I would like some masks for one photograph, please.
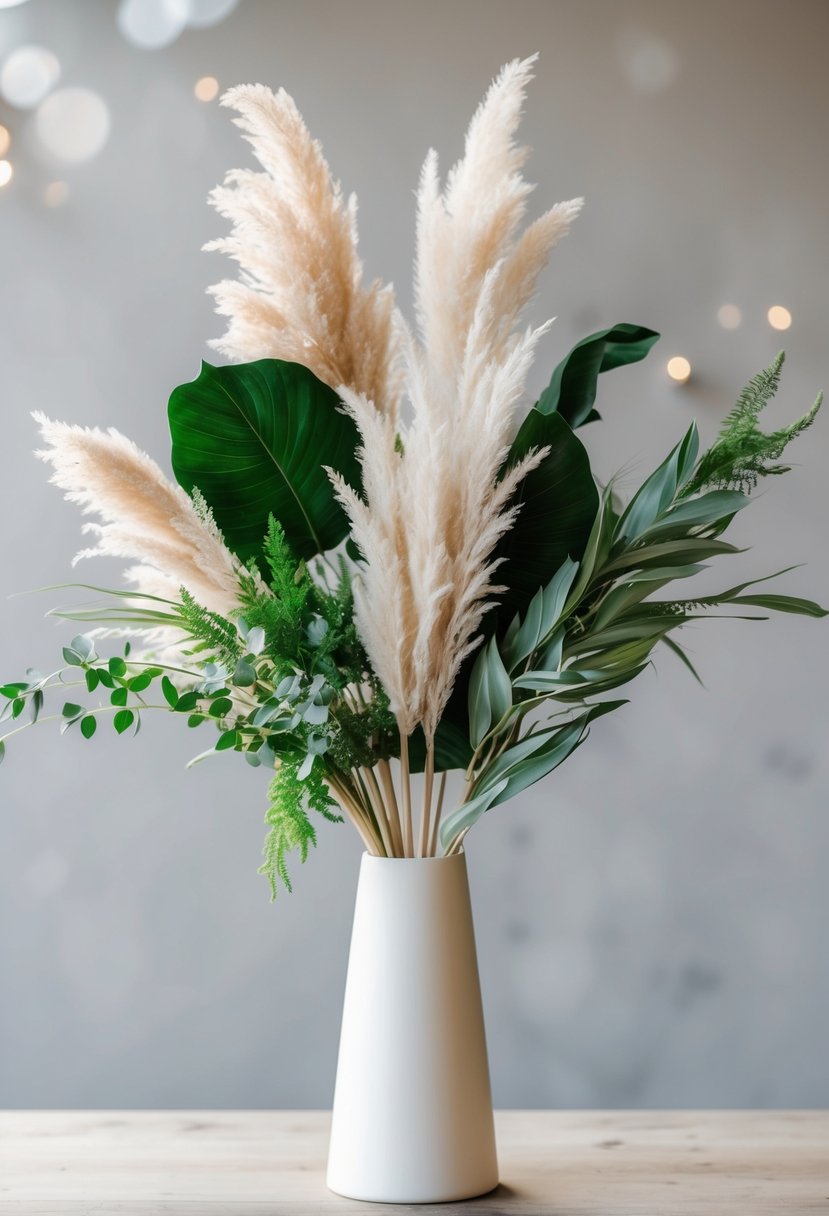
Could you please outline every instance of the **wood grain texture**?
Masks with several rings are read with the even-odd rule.
[[[0,1112],[0,1213],[24,1216],[150,1216],[312,1216],[343,1213],[359,1216],[438,1211],[444,1216],[468,1211],[490,1216],[672,1216],[741,1214],[747,1216],[798,1216],[802,1213],[829,1213],[829,1112],[500,1112],[496,1117],[502,1185],[489,1196],[467,1203],[442,1205],[376,1205],[344,1200],[327,1192],[323,1179],[330,1115],[318,1112],[5,1112]]]

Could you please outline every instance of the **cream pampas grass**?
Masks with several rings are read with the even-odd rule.
[[[319,144],[311,137],[292,98],[283,89],[276,93],[261,85],[235,87],[224,96],[223,103],[239,113],[236,122],[251,145],[263,171],[233,170],[210,197],[214,207],[233,224],[231,235],[211,242],[205,248],[229,254],[241,266],[240,280],[225,280],[211,289],[219,313],[229,318],[228,331],[211,345],[234,360],[274,357],[303,364],[334,389],[344,384],[368,397],[380,411],[395,412],[398,394],[396,366],[397,333],[392,290],[376,282],[364,289],[357,248],[356,197],[344,201],[339,184],[333,181]]]
[[[35,454],[53,467],[51,482],[64,490],[66,499],[79,505],[85,513],[98,515],[101,522],[88,522],[83,530],[96,536],[96,544],[79,552],[74,561],[97,555],[123,558],[139,563],[126,570],[127,581],[142,593],[177,600],[179,588],[183,585],[202,606],[227,616],[238,610],[238,576],[243,567],[225,545],[208,509],[167,479],[158,465],[116,429],[85,428],[51,420],[40,412],[35,417],[47,446]]]
[[[498,481],[513,433],[515,407],[521,398],[536,343],[547,327],[516,334],[516,327],[553,245],[579,210],[581,200],[558,205],[519,234],[531,188],[520,175],[526,152],[513,142],[533,60],[506,65],[469,125],[464,158],[451,170],[444,190],[440,190],[435,153],[428,155],[419,190],[416,283],[420,341],[407,337],[405,387],[412,406],[411,422],[401,426],[378,414],[364,394],[340,389],[362,435],[363,498],[334,475],[336,489],[352,521],[354,536],[368,564],[355,591],[358,624],[373,666],[387,690],[404,737],[421,724],[430,744],[463,660],[477,644],[477,629],[498,587],[494,547],[515,518],[510,500],[519,481],[544,455],[534,452]]]

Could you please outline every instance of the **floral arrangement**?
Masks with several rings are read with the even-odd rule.
[[[591,722],[627,703],[606,697],[641,674],[662,645],[693,669],[677,636],[684,624],[718,612],[747,618],[770,611],[826,615],[816,603],[740,584],[711,595],[685,593],[675,586],[739,551],[722,537],[762,477],[783,472],[781,453],[815,418],[821,399],[798,422],[766,434],[758,418],[778,386],[783,356],[748,383],[712,447],[701,453],[695,424],[626,503],[595,479],[577,430],[599,417],[594,407],[599,374],[644,358],[658,334],[623,323],[586,338],[555,368],[548,386],[530,409],[524,401],[527,373],[548,324],[524,329],[521,321],[549,255],[579,212],[581,200],[563,202],[524,227],[531,185],[521,176],[527,151],[514,142],[533,61],[506,65],[471,121],[462,158],[441,183],[434,151],[425,160],[417,196],[416,329],[402,319],[389,286],[365,284],[357,250],[356,199],[344,197],[290,96],[259,86],[240,86],[224,96],[261,168],[232,171],[211,199],[231,231],[207,247],[231,256],[241,273],[211,289],[228,330],[213,346],[231,360],[174,389],[168,406],[175,482],[121,433],[67,425],[36,414],[53,482],[88,515],[92,544],[77,556],[110,555],[130,561],[124,590],[89,588],[102,598],[57,613],[93,627],[64,646],[61,669],[3,685],[3,718],[37,721],[47,697],[69,698],[53,717],[88,741],[107,718],[118,734],[138,731],[145,712],[162,709],[211,734],[207,755],[230,752],[269,773],[265,875],[290,887],[286,858],[315,844],[314,814],[349,820],[372,855],[416,858],[453,854],[478,818],[550,773],[585,741]],[[444,795],[449,770],[464,774],[457,801]]]

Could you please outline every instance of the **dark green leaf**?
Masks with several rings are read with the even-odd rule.
[[[239,741],[239,736],[237,731],[229,731],[221,734],[216,744],[215,749],[217,752],[231,749],[236,747]]]
[[[548,414],[558,411],[573,429],[600,416],[593,410],[599,374],[617,367],[639,361],[645,357],[660,335],[649,328],[623,323],[594,334],[580,341],[556,368],[549,384],[542,394],[536,407],[541,413]]]
[[[197,705],[199,700],[198,695],[195,691],[188,691],[179,697],[178,701],[175,707],[177,712],[190,713]]]
[[[90,693],[95,691],[99,683],[99,672],[94,669],[88,669],[85,673],[85,680],[87,688]]]
[[[111,692],[110,699],[112,705],[123,707],[127,705],[128,699],[128,688],[120,687],[115,689]]]
[[[112,676],[107,669],[99,668],[96,671],[98,682],[104,687],[111,689],[114,687],[114,681]]]
[[[95,717],[91,715],[87,715],[81,720],[80,725],[81,733],[85,739],[91,739],[97,728],[97,721]]]
[[[168,676],[162,676],[161,687],[163,696],[172,709],[176,709],[179,701],[179,695],[175,686]]]
[[[675,447],[664,461],[646,480],[634,496],[621,518],[616,530],[616,540],[634,540],[646,532],[669,507],[683,483],[693,469],[699,444],[699,439],[696,423],[692,423],[682,441]]]
[[[26,690],[28,686],[25,682],[16,682],[0,686],[0,694],[9,699],[12,700],[18,697],[19,693]]]
[[[127,669],[126,664],[122,658],[113,655],[108,662],[108,669],[110,674],[114,677],[119,678],[123,678],[126,674]]]
[[[700,686],[704,687],[703,682],[696,669],[683,647],[668,635],[665,635],[661,640],[680,660],[691,673]]]
[[[791,596],[775,594],[763,594],[759,595],[737,596],[728,602],[749,605],[774,611],[803,615],[819,618],[827,616],[829,612],[817,603],[813,601]]]
[[[538,467],[531,471],[518,486],[514,501],[521,505],[516,521],[497,547],[495,557],[506,559],[498,570],[498,581],[507,584],[507,591],[502,595],[499,619],[503,628],[516,612],[524,613],[528,604],[540,587],[546,586],[568,557],[579,562],[587,542],[599,507],[599,497],[585,448],[558,412],[546,416],[535,409],[528,414],[510,450],[509,465],[516,463],[531,449],[549,446],[551,450]]]
[[[235,685],[241,687],[250,687],[256,683],[256,670],[254,666],[245,660],[239,660],[236,665],[235,669],[231,678],[231,682]]]
[[[15,718],[19,717],[25,707],[25,699],[21,697],[15,699],[12,704],[12,717]]]
[[[75,719],[83,713],[83,707],[77,704],[69,702],[66,702],[63,707],[62,712],[62,717],[69,719]]]
[[[136,693],[140,693],[148,688],[152,682],[152,676],[146,671],[128,680],[128,686],[130,690]]]
[[[295,554],[306,558],[337,545],[348,534],[348,523],[323,466],[334,467],[355,489],[360,487],[360,468],[355,454],[358,438],[355,423],[340,411],[338,394],[300,364],[267,359],[218,368],[205,363],[197,380],[174,389],[169,405],[173,468],[180,484],[190,492],[197,486],[210,505],[228,544],[242,559],[259,558],[270,513],[278,519]]]
[[[209,712],[212,717],[220,718],[225,716],[230,713],[233,707],[233,701],[229,698],[219,698],[211,702]]]
[[[115,729],[119,735],[123,734],[133,723],[135,716],[131,710],[127,709],[123,709],[114,714],[113,723]]]

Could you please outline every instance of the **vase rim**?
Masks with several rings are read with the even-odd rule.
[[[363,850],[362,859],[369,862],[392,862],[401,865],[410,865],[416,863],[455,862],[459,860],[465,860],[465,850],[461,847],[458,852],[449,856],[425,857],[398,857],[378,856]]]

